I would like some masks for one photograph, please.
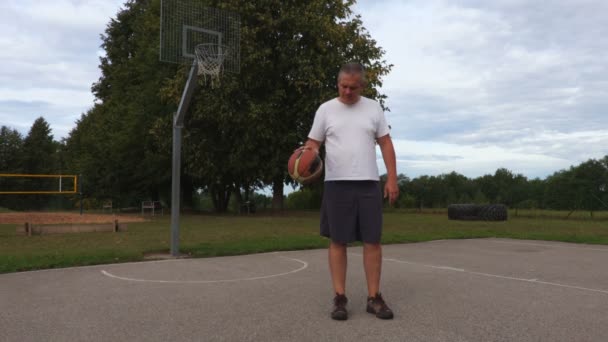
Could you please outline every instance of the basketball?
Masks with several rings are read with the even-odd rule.
[[[311,149],[307,148],[298,148],[291,156],[288,162],[288,172],[292,179],[302,184],[309,184],[317,180],[320,176],[323,170],[323,162],[317,153]]]

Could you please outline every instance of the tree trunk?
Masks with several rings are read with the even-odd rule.
[[[242,198],[240,186],[237,184],[233,190],[235,199],[237,203],[237,207],[240,214],[243,204],[243,198]]]
[[[193,203],[194,191],[195,191],[193,183],[192,178],[186,175],[182,174],[181,179],[181,209],[193,209]]]
[[[223,211],[221,212],[227,212],[228,206],[229,204],[232,191],[231,187],[229,185],[224,191],[224,196]]]
[[[215,211],[219,213],[225,213],[227,210],[232,190],[232,186],[224,184],[216,184],[211,187],[210,191]]]
[[[213,204],[214,210],[217,211],[218,211],[219,206],[220,207],[218,199],[219,198],[218,193],[218,192],[215,186],[211,186],[210,189],[209,193],[210,193]]]
[[[284,185],[282,177],[281,179],[275,179],[273,183],[273,190],[272,209],[276,211],[277,210],[283,210],[284,206],[284,197],[283,195]]]

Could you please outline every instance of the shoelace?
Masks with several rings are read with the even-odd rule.
[[[371,300],[372,305],[376,305],[374,304],[380,305],[381,308],[387,307],[380,293],[377,293],[375,297],[370,297],[369,300]]]
[[[342,295],[338,295],[334,298],[334,302],[336,306],[345,306],[347,302],[347,300],[346,296]]]

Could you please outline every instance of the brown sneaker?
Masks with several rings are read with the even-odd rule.
[[[331,313],[331,318],[335,320],[345,320],[349,317],[348,316],[346,308],[346,305],[348,301],[345,295],[343,294],[336,294],[333,301],[334,301],[334,307]]]
[[[377,318],[384,319],[393,319],[393,313],[391,309],[387,306],[382,297],[380,293],[378,293],[373,297],[368,297],[367,304],[367,312],[370,313],[375,314]]]

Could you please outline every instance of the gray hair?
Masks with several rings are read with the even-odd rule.
[[[338,81],[339,83],[341,77],[343,74],[356,75],[360,75],[362,85],[365,85],[367,82],[365,68],[361,63],[355,62],[350,62],[348,63],[343,65],[340,69],[338,76]]]

